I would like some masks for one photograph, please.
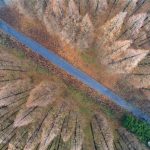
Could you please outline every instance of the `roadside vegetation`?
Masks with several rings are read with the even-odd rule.
[[[77,89],[74,87],[70,85],[68,85],[67,91],[69,94],[70,95],[75,99],[76,99],[85,107],[86,104],[86,110],[89,111],[90,111],[91,107],[92,109],[91,105],[92,107],[93,105],[93,109],[97,110],[95,109],[100,109],[110,118],[115,118],[116,114],[117,115],[115,111],[116,110],[114,110],[110,108],[109,107],[109,106],[103,103],[104,104],[100,103],[102,104],[98,104],[98,100],[97,102],[96,99],[89,96],[84,92],[79,90],[80,89]]]
[[[126,115],[123,116],[122,121],[122,125],[128,130],[133,133],[143,142],[148,146],[148,142],[150,142],[150,124],[149,124],[144,121],[142,121],[131,115],[126,114]]]

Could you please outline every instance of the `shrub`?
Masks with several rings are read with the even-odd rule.
[[[150,140],[150,124],[147,123],[147,122],[140,120],[135,117],[131,115],[126,114],[126,115],[123,116],[122,121],[122,125],[126,128],[131,132],[135,134],[139,139],[140,140],[146,144],[147,146],[148,144],[148,143]]]

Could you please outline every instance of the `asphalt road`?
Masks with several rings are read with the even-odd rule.
[[[4,32],[10,36],[14,38],[19,42],[23,44],[29,48],[34,52],[40,55],[51,62],[52,63],[65,71],[83,83],[87,85],[91,88],[100,93],[106,96],[113,102],[124,109],[131,113],[140,119],[146,120],[149,124],[150,122],[150,116],[142,111],[138,108],[132,104],[131,104],[122,98],[120,97],[109,89],[104,86],[85,73],[75,67],[57,55],[50,50],[46,48],[37,42],[28,37],[21,33],[17,31],[12,27],[5,22],[1,20],[0,21],[0,30]]]
[[[6,6],[5,5],[5,4],[3,0],[0,0],[0,7]]]

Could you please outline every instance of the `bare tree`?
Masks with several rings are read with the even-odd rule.
[[[126,12],[122,13],[124,12],[121,12],[109,21],[108,21],[103,25],[101,29],[103,33],[103,35],[100,35],[99,39],[97,43],[98,45],[102,47],[104,45],[110,44],[111,42],[115,41],[115,40],[119,35],[122,27],[123,21],[124,23],[124,19],[126,16]]]
[[[112,150],[113,148],[113,138],[111,130],[109,127],[107,120],[103,117],[105,116],[100,115],[102,116],[98,115],[94,115],[94,116],[91,122],[91,130],[93,138],[93,142],[94,144],[95,150],[103,149],[104,150]]]

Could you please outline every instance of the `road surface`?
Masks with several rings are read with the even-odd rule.
[[[34,52],[40,55],[58,67],[62,69],[75,78],[88,86],[98,92],[106,96],[113,102],[124,109],[131,113],[140,119],[146,120],[149,124],[150,122],[150,116],[139,109],[132,104],[120,97],[109,89],[104,86],[89,76],[85,73],[81,71],[54,53],[50,50],[46,48],[37,42],[28,37],[17,31],[12,27],[2,20],[0,18],[0,30],[1,30],[10,36],[14,38],[19,42],[23,44],[29,48]]]

